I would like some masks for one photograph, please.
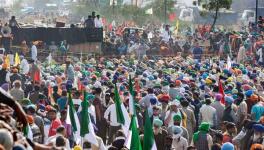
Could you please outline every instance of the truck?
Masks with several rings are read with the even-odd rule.
[[[246,25],[247,25],[251,22],[255,22],[256,14],[256,10],[255,8],[252,8],[244,10],[240,19],[243,24]],[[259,9],[258,7],[258,16],[264,16],[264,7],[260,7]]]
[[[180,20],[194,23],[195,24],[206,24],[211,23],[213,22],[213,18],[214,12],[209,12],[205,10],[203,10],[199,7],[195,6],[196,7],[189,7],[181,8],[179,18]],[[239,14],[236,12],[228,10],[220,10],[219,13],[216,24],[219,25],[230,25],[235,24],[238,22]],[[201,12],[205,13],[203,14],[205,15],[201,15]]]

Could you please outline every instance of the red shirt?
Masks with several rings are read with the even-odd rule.
[[[61,121],[59,120],[61,119],[56,119],[52,121],[50,127],[48,136],[50,137],[56,135],[56,129],[62,125]]]

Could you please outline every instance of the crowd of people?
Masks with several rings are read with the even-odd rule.
[[[17,149],[32,149],[47,150],[51,149],[80,150],[90,149],[95,150],[114,150],[129,149],[133,150],[152,149],[147,144],[155,145],[157,150],[264,150],[264,74],[263,63],[264,37],[263,26],[252,26],[247,30],[239,32],[229,32],[219,29],[211,31],[210,26],[200,26],[193,32],[188,28],[182,36],[173,36],[171,26],[165,25],[159,30],[155,27],[149,27],[141,33],[139,29],[124,32],[114,29],[107,35],[109,41],[104,44],[107,48],[123,56],[76,59],[68,58],[59,63],[54,63],[51,56],[44,63],[38,60],[36,43],[33,43],[30,60],[21,55],[10,61],[10,56],[4,56],[1,66],[0,77],[0,149],[6,150]],[[100,27],[100,16],[95,17],[95,12],[84,22],[87,28]],[[204,56],[206,47],[214,53],[209,59]],[[209,41],[208,46],[202,47],[201,41]],[[66,49],[66,43],[62,43]]]
[[[192,29],[189,27],[185,27],[180,30],[175,27],[167,25],[163,25],[162,27],[149,24],[141,28],[132,29],[124,24],[114,28],[110,27],[111,31],[106,36],[105,42],[103,46],[104,54],[111,55],[124,55],[134,53],[137,55],[164,55],[168,56],[172,55],[176,55],[176,53],[181,52],[185,57],[190,54],[198,55],[218,55],[222,58],[226,58],[227,54],[244,62],[251,63],[255,61],[263,61],[260,59],[263,42],[263,21],[262,17],[259,17],[258,25],[251,23],[248,28],[244,27],[239,31],[235,31],[222,28],[216,28],[212,30],[210,25],[199,25]]]

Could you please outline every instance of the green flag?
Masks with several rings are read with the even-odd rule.
[[[69,112],[70,122],[74,133],[75,132],[77,131],[77,127],[76,120],[75,121],[76,117],[75,119],[76,110],[75,110],[71,95],[71,91],[70,90],[68,94],[69,96],[68,95],[69,101]]]
[[[130,126],[129,135],[128,133],[127,142],[126,141],[125,146],[131,150],[142,150],[141,142],[140,140],[139,133],[136,122],[136,118],[134,114],[132,117],[132,118]]]
[[[116,84],[115,85],[114,95],[115,93],[114,98],[115,103],[116,111],[117,122],[123,125],[125,125],[125,120],[122,110],[121,106],[121,102],[120,98]]]
[[[134,93],[132,80],[130,74],[129,76],[129,90],[130,94],[134,97],[135,96]]]
[[[136,114],[135,108],[134,95],[135,97],[134,93],[132,80],[130,75],[129,77],[129,93],[130,91],[129,98],[129,111],[130,115],[132,115]]]
[[[145,113],[145,119],[144,130],[144,134],[143,149],[146,150],[157,150],[157,148],[155,142],[153,131],[152,125],[151,121],[149,117],[148,110],[146,110]]]
[[[68,94],[69,106],[67,110],[67,116],[66,121],[69,125],[70,123],[72,128],[73,134],[73,135],[75,142],[79,144],[81,138],[80,137],[80,122],[78,116],[74,107],[73,101],[72,98],[71,92],[70,90]]]
[[[81,116],[81,123],[80,127],[81,129],[80,133],[81,137],[85,137],[84,136],[89,133],[89,129],[88,124],[89,126],[89,122],[90,118],[89,120],[88,108],[88,104],[87,95],[86,91],[84,91],[84,99],[82,103],[81,102],[82,107]]]

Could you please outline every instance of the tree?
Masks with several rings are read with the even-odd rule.
[[[212,29],[213,30],[216,23],[217,19],[219,15],[219,10],[222,9],[230,9],[232,4],[232,0],[207,0],[207,2],[202,3],[202,7],[207,10],[210,11],[214,11],[214,20],[212,26],[211,30]]]
[[[165,12],[165,1],[163,0],[155,0],[152,4],[147,7],[149,8],[153,8],[154,15],[156,16],[161,20],[165,19],[164,18],[164,17],[168,17],[169,16],[164,16]],[[166,15],[171,13],[175,10],[174,9],[175,0],[166,0],[166,9],[167,7]]]

